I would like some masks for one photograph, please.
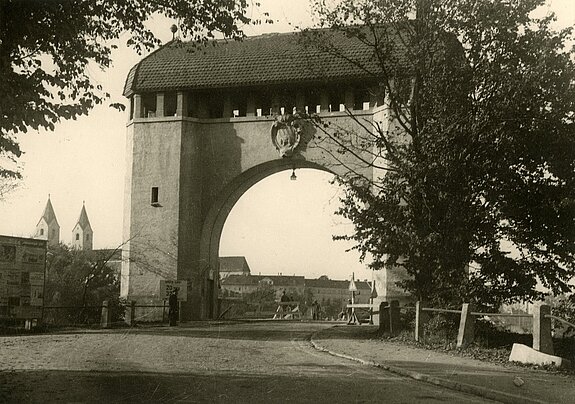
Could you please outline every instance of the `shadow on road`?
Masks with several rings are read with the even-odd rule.
[[[22,371],[0,374],[0,402],[48,402],[52,401],[75,402],[101,402],[112,403],[135,402],[141,403],[182,401],[187,402],[230,402],[234,403],[287,402],[305,403],[310,402],[377,402],[384,398],[386,403],[424,402],[455,402],[450,391],[425,388],[415,388],[405,379],[389,375],[375,383],[372,375],[366,373],[350,375],[347,367],[338,367],[321,372],[303,372],[296,376],[292,374],[278,375],[267,373],[236,374],[231,372],[203,373],[167,373],[68,371]]]
[[[208,339],[248,340],[259,341],[287,341],[308,339],[314,332],[335,326],[333,323],[293,322],[284,321],[278,322],[268,321],[260,322],[232,323],[228,322],[222,323],[193,322],[180,324],[176,327],[171,327],[164,325],[148,325],[144,324],[129,328],[104,329],[72,329],[54,330],[50,332],[34,334],[40,336],[86,334],[126,334],[172,336]],[[337,335],[337,339],[366,339],[377,338],[376,329],[372,330],[363,330],[359,333],[345,333]]]

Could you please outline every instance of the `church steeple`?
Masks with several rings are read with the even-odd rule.
[[[50,195],[48,195],[48,200],[46,206],[42,215],[36,227],[35,238],[47,240],[49,245],[59,245],[60,228],[50,199]]]
[[[93,244],[93,231],[90,224],[84,202],[77,222],[73,229],[73,234],[72,243],[73,247],[84,250],[92,250]]]

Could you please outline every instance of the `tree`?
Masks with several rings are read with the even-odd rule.
[[[8,194],[12,192],[18,187],[18,183],[16,179],[12,178],[7,178],[0,182],[0,201],[4,199]]]
[[[255,290],[242,296],[243,300],[246,304],[246,309],[243,314],[247,311],[247,307],[248,308],[255,311],[256,315],[260,315],[261,311],[275,311],[277,307],[277,303],[276,292],[272,285],[265,283],[260,283]]]
[[[520,299],[536,299],[543,295],[534,288],[539,283],[557,293],[569,290],[568,280],[575,275],[575,81],[574,52],[565,48],[572,39],[571,28],[556,32],[550,27],[553,17],[533,18],[532,13],[544,0],[515,2],[470,0],[448,1],[396,0],[381,2],[343,0],[330,10],[320,1],[316,6],[322,25],[369,45],[379,66],[372,76],[386,95],[386,104],[395,121],[389,129],[376,122],[371,126],[350,114],[366,131],[352,134],[361,142],[345,142],[350,135],[344,128],[333,127],[315,119],[317,130],[342,146],[342,153],[373,153],[367,163],[386,172],[371,182],[352,171],[343,181],[347,188],[339,214],[353,220],[355,233],[340,238],[355,240],[362,257],[373,256],[372,268],[379,269],[386,265],[403,265],[412,278],[401,285],[420,299],[440,304],[457,304],[470,300],[493,306]],[[349,58],[323,31],[312,31],[313,46]]]
[[[117,48],[116,41],[125,31],[131,33],[126,45],[133,47],[138,53],[151,49],[160,42],[145,24],[147,19],[154,15],[161,14],[178,21],[180,32],[203,44],[219,30],[227,38],[239,38],[243,35],[239,24],[248,22],[245,12],[247,5],[247,0],[191,0],[187,1],[169,0],[158,1],[56,0],[0,0],[0,95],[0,157],[9,163],[14,162],[22,153],[14,137],[19,132],[41,128],[52,130],[60,119],[74,119],[89,112],[95,105],[103,103],[109,96],[100,85],[93,83],[87,68],[94,65],[102,69],[110,67],[112,50]],[[18,178],[19,174],[15,168],[0,165],[0,178]]]
[[[258,305],[271,306],[275,306],[276,302],[276,292],[274,288],[270,284],[266,283],[260,283],[257,288],[253,291],[245,295],[245,301],[250,304]]]
[[[99,318],[100,310],[89,310],[90,307],[101,307],[103,300],[111,300],[118,301],[120,284],[119,275],[109,265],[110,260],[120,249],[112,250],[90,251],[78,250],[61,244],[49,247],[47,261],[47,274],[45,288],[45,306],[54,307],[62,307],[66,310],[53,309],[52,317],[56,322],[63,321],[65,316],[69,317],[67,321],[78,323],[83,323],[89,320],[96,322]]]

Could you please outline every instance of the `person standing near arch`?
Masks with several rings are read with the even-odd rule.
[[[169,319],[169,325],[172,326],[176,326],[177,324],[179,312],[178,303],[178,289],[176,288],[170,293],[168,302],[169,304],[169,311],[168,315]]]

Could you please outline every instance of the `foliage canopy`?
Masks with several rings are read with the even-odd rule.
[[[45,306],[54,307],[64,307],[68,309],[64,311],[56,309],[47,311],[47,315],[55,322],[67,322],[83,323],[89,319],[93,321],[99,319],[100,312],[99,307],[105,299],[118,303],[120,282],[119,273],[115,272],[109,263],[114,254],[119,251],[103,250],[85,251],[72,248],[60,243],[59,245],[49,247],[46,267],[45,296],[44,300]],[[85,310],[95,306],[97,310]],[[72,318],[64,319],[67,314]]]
[[[385,112],[395,119],[388,127],[384,119],[371,124],[361,122],[366,132],[357,135],[363,142],[347,144],[342,153],[371,153],[371,164],[385,174],[371,181],[352,172],[345,181],[347,188],[340,213],[355,223],[355,233],[343,237],[357,242],[356,247],[363,255],[373,257],[372,268],[402,264],[412,277],[401,285],[420,299],[440,304],[459,304],[463,301],[473,301],[492,306],[519,299],[535,299],[543,295],[535,287],[540,284],[557,293],[569,291],[568,281],[575,275],[575,53],[566,49],[572,40],[571,29],[556,31],[551,28],[553,15],[535,19],[532,13],[544,0],[528,0],[519,2],[470,0],[448,1],[396,0],[381,2],[343,0],[334,8],[327,8],[324,1],[316,3],[322,26],[343,31],[370,45],[382,69],[374,77],[385,94]],[[394,41],[386,40],[399,32],[408,53],[408,68],[401,72],[388,70],[394,54]],[[327,127],[320,124],[317,129],[337,142],[349,135],[344,128]],[[330,53],[338,52],[337,44],[326,41],[314,41]]]
[[[180,31],[195,41],[205,42],[218,31],[228,38],[238,38],[242,36],[240,24],[250,21],[245,15],[247,0],[191,0],[187,1],[171,0],[156,1],[134,0],[127,1],[91,0],[0,0],[0,95],[0,158],[13,163],[22,153],[13,135],[17,133],[40,128],[51,130],[60,119],[74,119],[89,112],[95,105],[100,104],[109,96],[100,84],[95,84],[88,71],[89,65],[105,69],[111,66],[111,53],[121,35],[128,32],[127,45],[134,48],[138,53],[151,49],[160,43],[146,24],[148,18],[159,14],[178,21]],[[18,171],[5,164],[0,169],[0,178],[19,178]]]

